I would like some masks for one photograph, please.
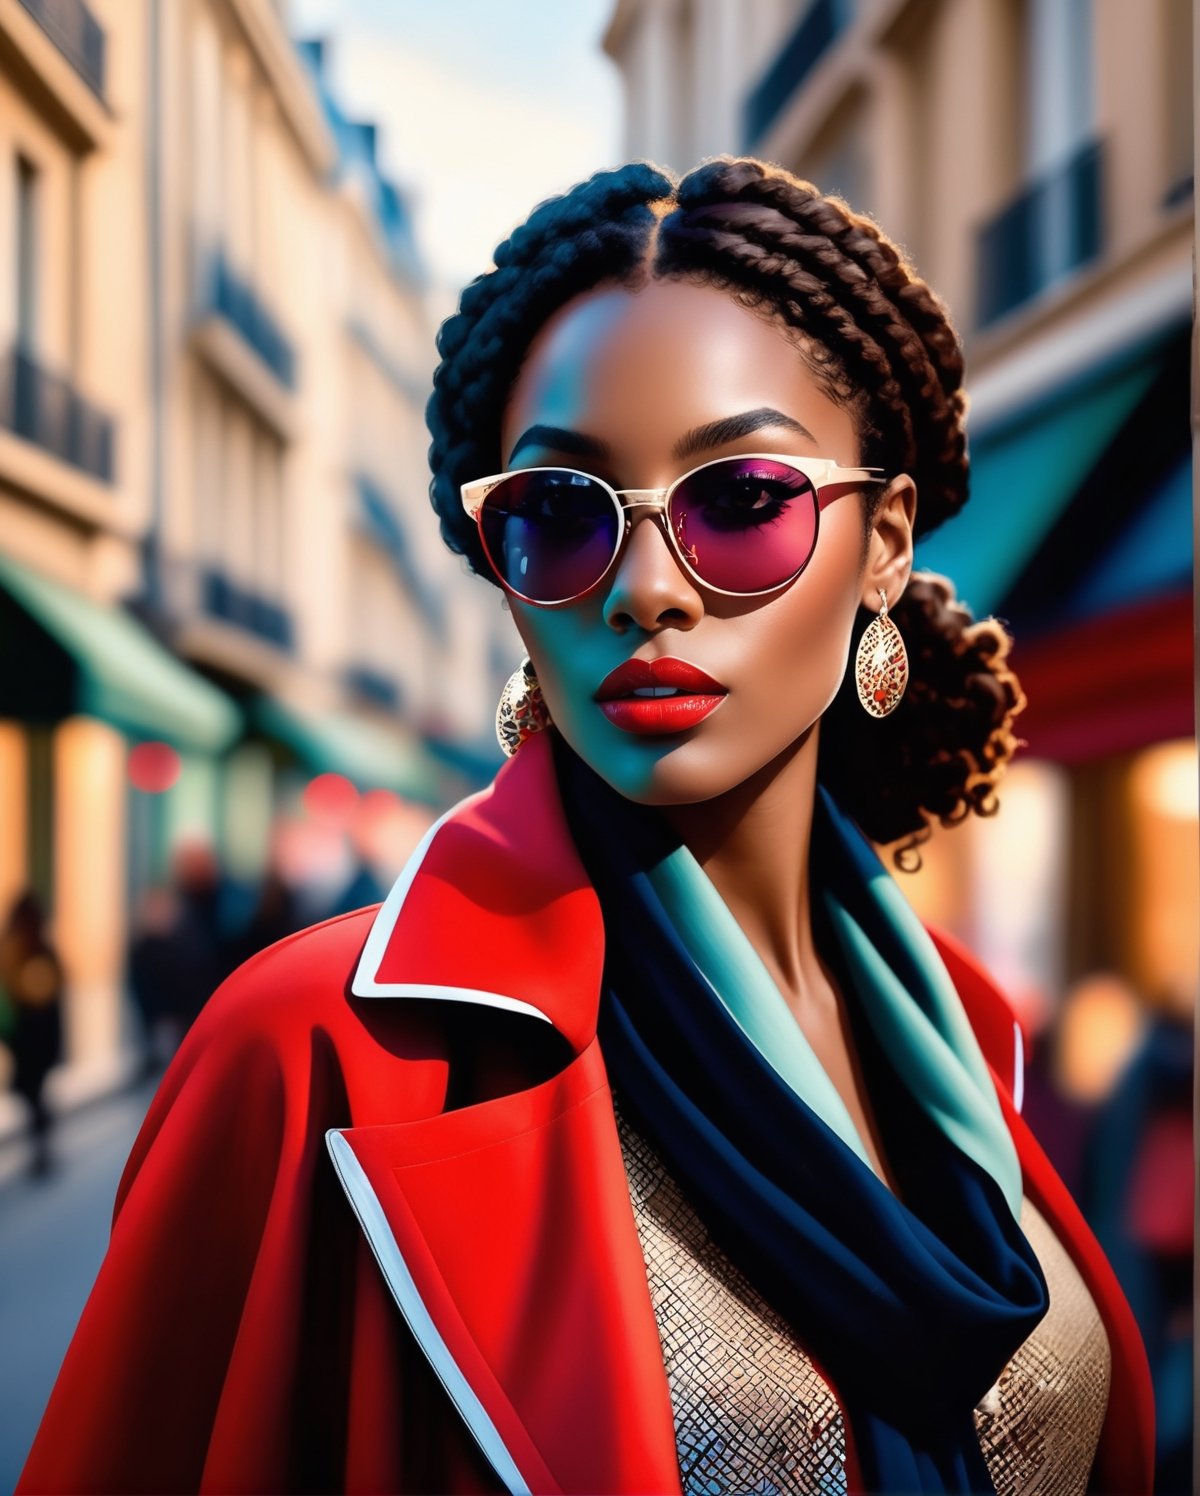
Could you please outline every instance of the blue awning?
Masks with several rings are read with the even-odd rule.
[[[963,511],[915,546],[915,567],[941,573],[953,579],[958,593],[978,618],[995,612],[1102,454],[1160,372],[1158,359],[1151,357],[1116,366],[1096,377],[1071,386],[970,437],[971,496]]]
[[[1155,596],[1187,589],[1191,584],[1193,552],[1193,479],[1191,454],[1185,456],[1134,513],[1128,526],[1107,549],[1066,604],[1064,621],[1077,621]]]

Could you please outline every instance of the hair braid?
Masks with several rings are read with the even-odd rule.
[[[691,173],[678,190],[679,208],[663,222],[660,259],[669,254],[672,267],[682,269],[706,236],[719,226],[788,259],[785,280],[807,267],[836,296],[851,329],[842,348],[849,376],[869,398],[876,425],[886,410],[891,430],[882,432],[892,471],[910,471],[922,497],[915,530],[922,535],[960,509],[968,496],[962,349],[944,307],[873,221],[807,183],[755,161],[718,158]],[[778,306],[778,292],[763,285],[763,305]],[[824,310],[801,296],[804,313]],[[878,365],[879,374],[873,379],[863,363]],[[864,429],[865,443],[874,455],[869,429]],[[894,438],[902,432],[911,439],[898,446]]]
[[[772,240],[746,222],[739,221],[737,229],[707,226],[694,220],[702,215],[690,214],[686,223],[673,223],[670,217],[663,222],[657,266],[666,274],[695,272],[741,291],[748,304],[767,309],[816,342],[803,350],[833,399],[861,405],[860,422],[884,420],[886,443],[898,471],[911,468],[917,452],[911,412],[884,346],[853,315],[830,287],[830,277],[807,270],[778,238]],[[838,356],[828,363],[833,348]]]
[[[476,531],[459,504],[459,485],[500,466],[499,435],[508,394],[536,331],[560,306],[604,282],[636,288],[652,277],[687,279],[722,288],[746,306],[783,323],[822,389],[854,417],[863,464],[911,474],[919,494],[915,534],[924,535],[962,508],[968,492],[963,349],[945,306],[875,221],[777,167],[749,158],[719,157],[701,165],[678,182],[647,162],[601,173],[539,206],[496,250],[494,268],[471,282],[436,340],[441,360],[427,407],[434,505],[446,544],[492,581]],[[910,653],[910,681],[899,707],[885,720],[868,719],[859,707],[851,669],[821,723],[818,775],[867,835],[880,844],[906,839],[894,855],[902,870],[920,865],[918,846],[930,837],[933,817],[948,825],[997,810],[994,788],[1019,744],[1011,724],[1026,702],[1007,660],[1012,638],[996,618],[975,622],[947,578],[914,571],[903,596],[888,603]],[[852,645],[875,614],[861,609]]]
[[[442,537],[451,550],[465,555],[476,572],[489,574],[476,531],[461,511],[457,494],[461,482],[500,467],[499,434],[504,401],[533,334],[557,307],[604,278],[632,276],[641,262],[656,219],[650,204],[671,193],[671,179],[648,165],[636,163],[617,171],[599,173],[564,195],[546,200],[495,250],[495,269],[477,277],[462,292],[458,311],[443,323],[436,341],[441,358],[425,413],[431,436],[431,498],[440,516]]]
[[[751,196],[778,208],[787,217],[795,212],[797,191],[808,200],[810,232],[835,243],[843,253],[904,305],[906,316],[937,356],[932,360],[948,396],[958,388],[963,375],[962,350],[943,303],[920,277],[897,245],[883,235],[873,220],[852,210],[841,198],[823,196],[811,185],[765,163],[747,159],[718,158],[689,175],[690,190],[681,186],[679,201],[686,208],[699,201],[701,192],[710,192],[714,173],[727,200]]]

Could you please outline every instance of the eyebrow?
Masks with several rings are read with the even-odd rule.
[[[790,416],[770,407],[761,407],[697,427],[686,434],[675,444],[672,454],[675,459],[683,459],[698,453],[737,440],[767,427],[782,427],[811,440],[816,440],[804,425]]]
[[[783,428],[815,442],[812,433],[796,419],[770,407],[760,407],[693,428],[677,441],[672,450],[673,459],[679,460],[744,437],[764,428]],[[521,450],[532,445],[577,456],[604,460],[611,456],[611,449],[608,443],[578,431],[536,423],[522,433],[515,443],[508,459],[510,465]]]
[[[509,465],[523,448],[533,445],[582,457],[609,458],[611,450],[609,445],[601,440],[576,431],[542,424],[535,424],[522,433],[512,448],[508,459]]]

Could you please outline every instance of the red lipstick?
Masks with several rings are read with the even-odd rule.
[[[671,656],[652,660],[630,659],[606,676],[595,694],[595,698],[609,721],[626,731],[641,735],[658,735],[682,732],[702,721],[726,698],[727,688],[693,665]]]

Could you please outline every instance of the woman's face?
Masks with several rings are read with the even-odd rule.
[[[878,604],[877,585],[884,585],[893,604],[907,580],[908,568],[884,526],[863,565],[864,497],[853,491],[823,508],[816,551],[798,579],[777,593],[740,599],[708,590],[683,569],[650,512],[635,510],[627,546],[601,584],[579,602],[543,609],[510,597],[513,617],[535,667],[552,718],[574,750],[617,791],[636,802],[669,806],[707,800],[734,788],[805,738],[833,698],[847,666],[852,627],[859,602]],[[560,309],[539,331],[512,389],[500,433],[505,470],[560,464],[593,473],[618,489],[658,489],[710,459],[756,452],[832,458],[845,467],[859,465],[859,448],[851,416],[821,392],[786,334],[715,288],[661,279],[638,291],[607,287],[585,293]],[[656,660],[665,656],[681,659],[712,677],[727,693],[713,712],[686,730],[644,736],[611,721],[595,695],[608,674],[628,659]],[[888,506],[911,516],[911,481],[906,502]]]

